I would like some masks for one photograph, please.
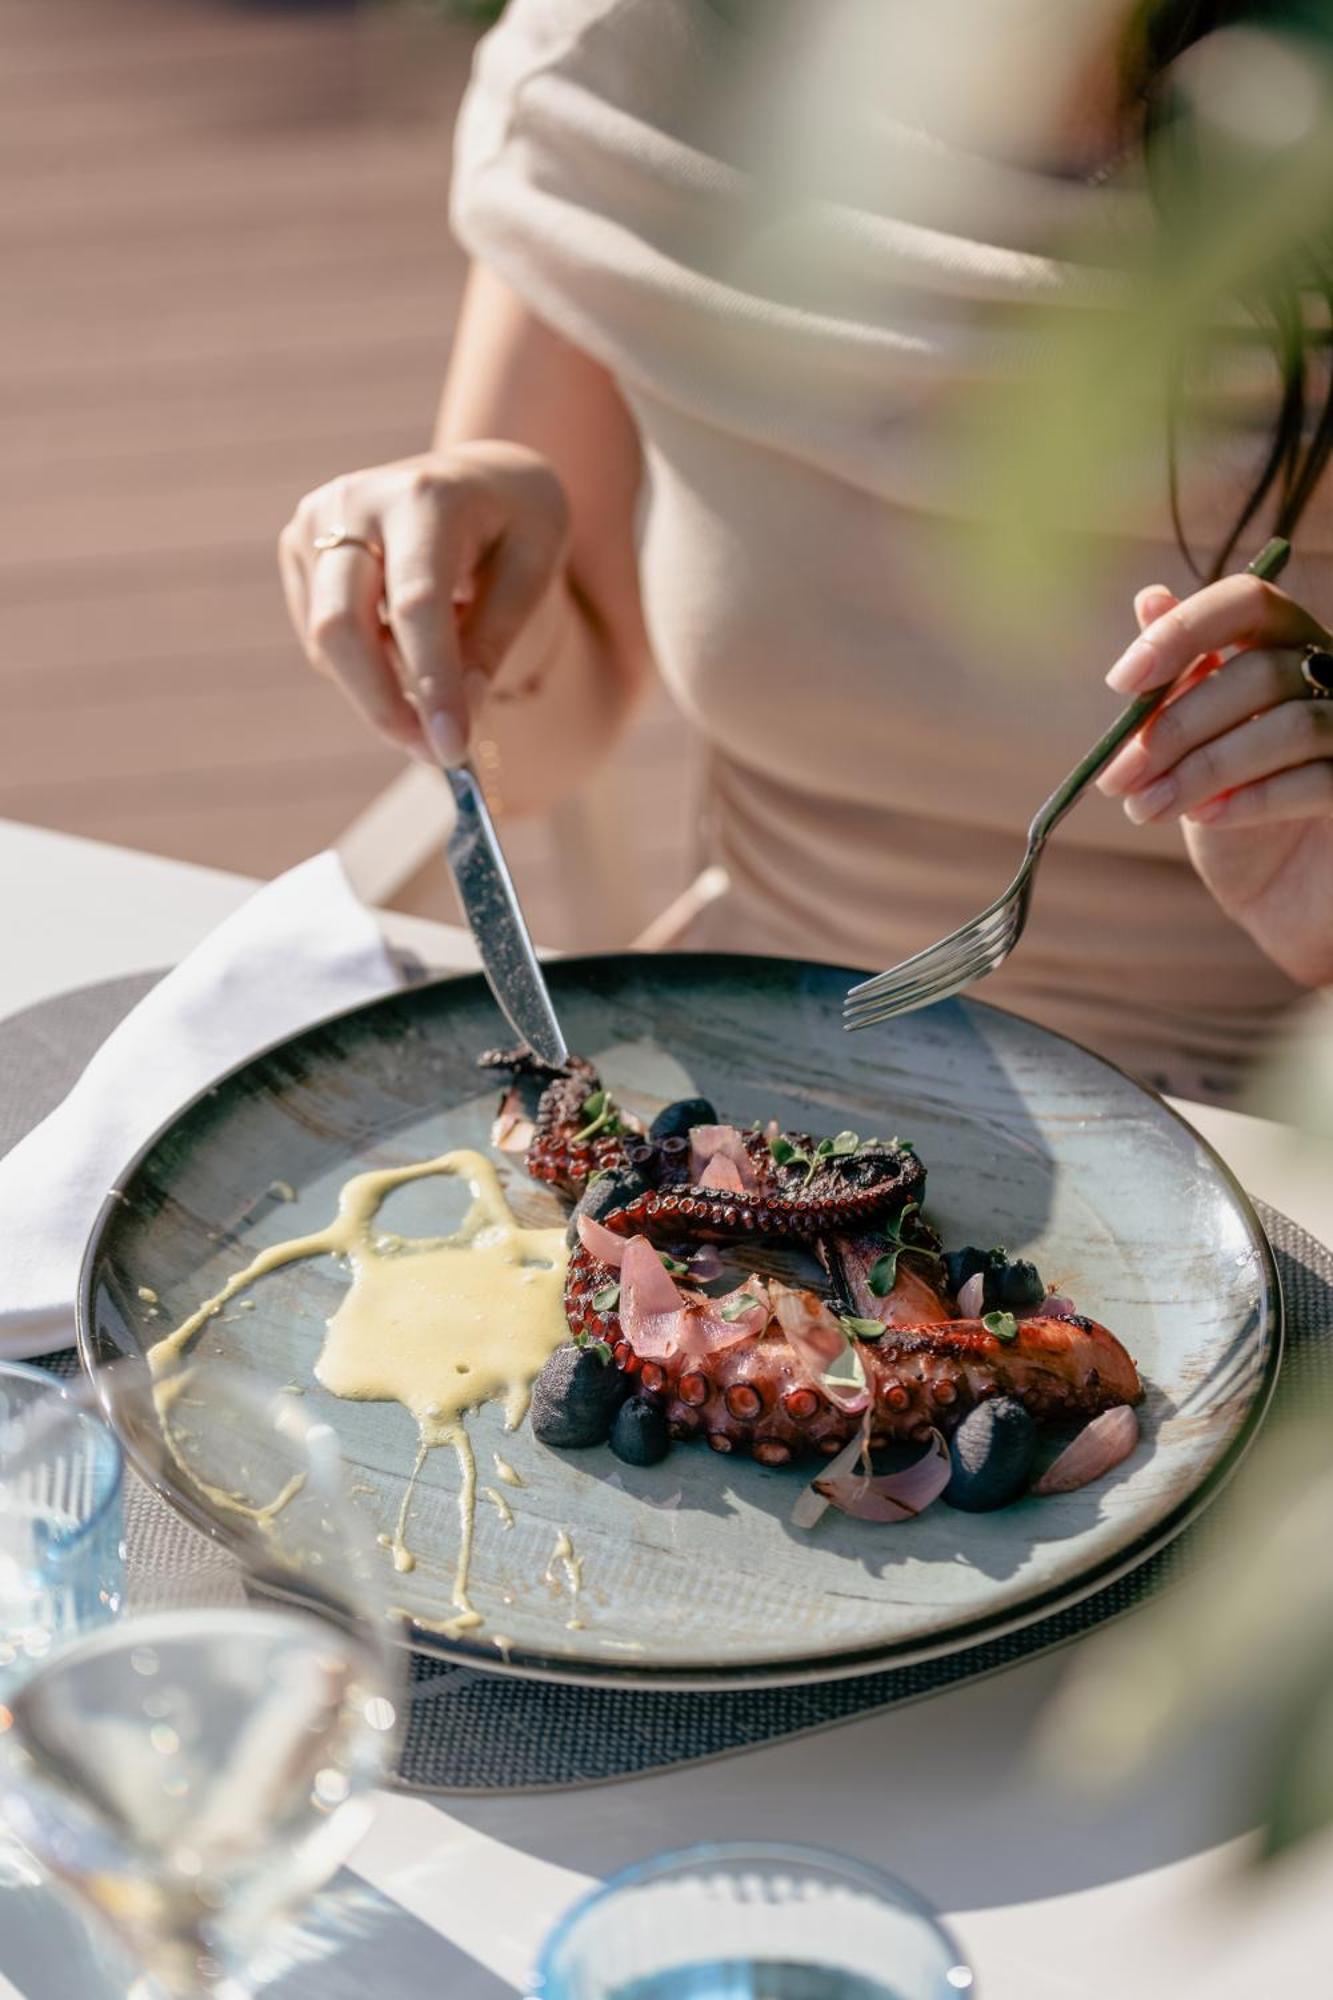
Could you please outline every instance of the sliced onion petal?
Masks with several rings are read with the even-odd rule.
[[[846,1335],[825,1302],[813,1291],[793,1288],[775,1282],[770,1287],[773,1311],[787,1339],[800,1361],[817,1377],[842,1354],[846,1345]]]
[[[772,1313],[766,1288],[758,1277],[753,1277],[724,1298],[710,1298],[687,1293],[688,1309],[681,1333],[681,1351],[695,1357],[718,1353],[758,1336],[768,1323]],[[724,1317],[723,1308],[736,1305],[747,1293],[754,1302],[737,1310],[734,1317]]]
[[[685,1308],[686,1299],[668,1272],[659,1253],[646,1236],[636,1234],[624,1243],[621,1264],[621,1320],[630,1339],[634,1340],[633,1323],[635,1318],[679,1312]],[[586,1218],[580,1218],[580,1228]]]
[[[756,1186],[756,1176],[743,1136],[737,1128],[727,1125],[700,1125],[690,1129],[690,1179],[693,1184],[730,1185],[726,1183],[705,1183],[701,1177],[719,1154],[729,1160],[737,1171],[740,1189],[748,1189]]]
[[[490,1143],[496,1150],[517,1154],[526,1153],[535,1136],[535,1125],[524,1109],[522,1095],[517,1087],[512,1087],[504,1093],[491,1128]]]
[[[849,1474],[867,1446],[870,1420],[868,1413],[855,1437],[831,1460],[826,1463],[819,1474],[799,1494],[789,1517],[792,1526],[802,1529],[813,1528],[832,1503],[821,1488],[830,1480],[837,1480]]]
[[[837,1461],[815,1482],[816,1491],[838,1509],[853,1518],[880,1523],[892,1523],[914,1519],[940,1495],[949,1482],[951,1470],[949,1452],[943,1436],[932,1429],[930,1445],[921,1459],[906,1469],[889,1475],[868,1476],[836,1471]]]
[[[1077,1312],[1074,1301],[1066,1295],[1051,1292],[1035,1308],[1027,1309],[1019,1313],[1018,1317],[1071,1317]]]
[[[695,1184],[701,1187],[743,1193],[745,1185],[735,1162],[725,1153],[717,1153],[710,1158]]]
[[[1053,1462],[1031,1490],[1037,1495],[1051,1495],[1074,1491],[1106,1473],[1128,1457],[1139,1443],[1140,1427],[1136,1411],[1128,1404],[1115,1407],[1090,1422]]]
[[[957,1296],[957,1308],[961,1318],[979,1318],[984,1310],[984,1273],[977,1272],[960,1287]]]
[[[716,1247],[711,1244],[705,1244],[691,1254],[688,1261],[691,1276],[702,1283],[710,1282],[720,1276],[724,1268],[723,1261]]]
[[[581,1243],[595,1258],[614,1269],[620,1270],[627,1246],[627,1239],[608,1229],[602,1224],[586,1214],[580,1214],[577,1219],[577,1230]]]

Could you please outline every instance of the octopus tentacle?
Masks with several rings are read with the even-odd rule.
[[[949,1433],[980,1401],[1000,1395],[1018,1398],[1038,1422],[1090,1417],[1143,1396],[1134,1362],[1114,1335],[1091,1319],[1036,1313],[1021,1320],[1002,1314],[998,1330],[981,1319],[960,1319],[943,1279],[938,1236],[920,1214],[926,1171],[911,1148],[874,1143],[835,1159],[809,1133],[783,1134],[787,1146],[773,1147],[761,1132],[716,1127],[752,1185],[705,1186],[691,1179],[691,1143],[680,1136],[653,1142],[622,1115],[611,1116],[595,1068],[579,1056],[552,1072],[526,1054],[484,1057],[540,1089],[526,1166],[534,1177],[576,1196],[595,1172],[633,1169],[640,1191],[598,1218],[602,1231],[670,1246],[703,1241],[790,1243],[814,1250],[832,1280],[835,1310],[847,1309],[851,1321],[880,1320],[882,1335],[853,1338],[869,1394],[871,1443],[923,1439],[933,1428]],[[673,1436],[705,1440],[719,1453],[745,1448],[764,1464],[779,1464],[798,1454],[835,1454],[858,1433],[864,1418],[832,1397],[781,1328],[761,1279],[747,1281],[769,1308],[743,1301],[758,1325],[729,1342],[683,1340],[677,1349],[647,1340],[640,1355],[620,1318],[618,1273],[580,1240],[570,1257],[564,1297],[568,1324],[575,1337],[605,1343],[616,1367],[638,1377],[639,1389],[661,1399]],[[869,1280],[889,1243],[900,1252],[891,1294],[882,1299]],[[680,1292],[682,1322],[691,1329],[720,1303],[688,1288]],[[803,1291],[812,1311],[828,1313],[824,1300]]]

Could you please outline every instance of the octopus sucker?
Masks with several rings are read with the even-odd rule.
[[[1087,1419],[1141,1399],[1142,1387],[1132,1358],[1109,1330],[1054,1297],[1020,1313],[978,1310],[976,1284],[951,1286],[940,1240],[922,1213],[927,1173],[912,1147],[895,1142],[708,1124],[655,1138],[618,1113],[592,1064],[576,1056],[559,1072],[539,1072],[528,1058],[489,1057],[488,1065],[514,1069],[539,1085],[526,1170],[578,1201],[564,1293],[567,1324],[575,1341],[600,1343],[612,1366],[636,1378],[635,1393],[657,1399],[674,1440],[704,1440],[719,1454],[747,1451],[763,1464],[779,1465],[799,1456],[834,1456],[861,1433],[877,1444],[902,1444],[951,1434],[979,1404],[998,1397],[1016,1399],[1038,1424]],[[691,1271],[704,1246],[735,1246],[746,1256],[762,1244],[813,1256],[828,1282],[822,1294],[754,1273],[722,1298],[704,1291]],[[813,1366],[802,1321],[854,1353],[859,1389],[852,1395]],[[641,1281],[646,1257],[655,1291],[652,1310],[626,1300],[621,1263]],[[606,1198],[588,1205],[602,1179]]]

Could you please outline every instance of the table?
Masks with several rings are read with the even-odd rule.
[[[1233,1806],[1236,1750],[1223,1731],[1187,1747],[1137,1792],[1094,1808],[1061,1794],[1035,1767],[1025,1745],[1032,1720],[1069,1667],[1068,1653],[1031,1661],[990,1679],[794,1742],[593,1791],[439,1804],[385,1794],[375,1824],[307,1937],[310,1963],[279,1987],[294,2000],[358,2000],[367,1988],[380,2000],[501,2000],[520,1992],[537,1943],[557,1915],[584,1888],[631,1859],[698,1839],[784,1834],[851,1852],[899,1872],[949,1914],[978,1971],[983,2000],[1170,2000],[1207,1991],[1210,2000],[1268,2000],[1270,1993],[1310,1991],[1333,1953],[1333,1906],[1326,1892],[1333,1840],[1316,1843],[1255,1894],[1237,1895],[1233,1874],[1246,1837]],[[0,965],[0,1016],[74,985],[175,961],[255,887],[248,879],[0,821],[0,861],[8,934]],[[0,2000],[98,2000],[114,1991],[92,1971],[76,1920],[53,1912],[44,1889],[0,1878]],[[1294,1149],[1281,1128],[1235,1113],[1180,1106],[1252,1191],[1325,1236],[1333,1213],[1333,1147]],[[459,930],[388,915],[386,930],[437,969],[470,969],[476,958]]]

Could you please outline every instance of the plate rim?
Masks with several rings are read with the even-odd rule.
[[[852,1678],[930,1662],[1012,1634],[1078,1604],[1143,1565],[1178,1537],[1221,1494],[1252,1446],[1272,1403],[1286,1343],[1284,1294],[1274,1252],[1252,1198],[1214,1146],[1159,1091],[1074,1038],[993,1003],[961,995],[939,1004],[1002,1016],[1043,1037],[1065,1045],[1118,1078],[1192,1138],[1231,1199],[1258,1256],[1263,1289],[1263,1369],[1241,1423],[1221,1455],[1174,1508],[1134,1540],[1078,1576],[1027,1596],[1003,1613],[977,1614],[923,1638],[875,1642],[828,1654],[714,1666],[578,1660],[515,1645],[507,1657],[468,1637],[450,1639],[410,1620],[397,1622],[406,1649],[478,1671],[556,1684],[670,1692],[744,1692]],[[81,1255],[75,1299],[76,1351],[130,1466],[180,1518],[226,1550],[231,1540],[212,1516],[182,1489],[163,1479],[116,1422],[113,1401],[104,1391],[101,1373],[122,1350],[107,1355],[95,1324],[93,1280],[106,1238],[128,1201],[126,1188],[161,1141],[196,1109],[245,1072],[295,1042],[377,1009],[442,988],[469,986],[480,995],[490,992],[483,972],[445,972],[332,1011],[260,1046],[184,1100],[132,1154],[100,1205]],[[709,951],[651,954],[653,964],[795,972],[855,980],[866,976],[860,969],[791,957]],[[557,986],[597,969],[640,968],[649,954],[622,951],[561,957],[545,968]]]

